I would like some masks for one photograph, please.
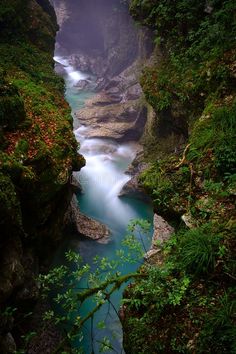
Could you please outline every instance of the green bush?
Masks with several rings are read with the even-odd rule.
[[[229,173],[235,173],[236,169],[236,157],[235,153],[236,149],[236,142],[235,138],[236,134],[236,126],[235,122],[236,114],[236,103],[234,102],[227,106],[219,107],[211,106],[194,126],[190,140],[191,144],[188,154],[188,158],[191,162],[195,160],[204,164],[202,165],[209,164],[210,168],[214,168],[219,176],[221,176]]]
[[[218,171],[223,175],[227,173],[232,173],[232,174],[236,172],[236,138],[230,139],[230,138],[222,142],[222,144],[218,145],[215,150],[215,165]]]
[[[185,271],[191,274],[197,275],[204,274],[208,273],[214,270],[219,250],[220,242],[222,237],[218,234],[214,234],[211,224],[206,224],[201,227],[190,230],[185,233],[180,237],[179,242],[179,257],[181,265]]]

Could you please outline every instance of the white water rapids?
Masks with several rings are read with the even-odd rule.
[[[113,228],[116,226],[127,225],[130,219],[137,217],[133,207],[125,203],[119,198],[119,193],[130,178],[124,171],[124,170],[134,158],[136,154],[135,144],[128,144],[120,145],[108,140],[96,139],[87,139],[82,136],[86,128],[82,126],[75,131],[75,135],[80,143],[81,144],[80,151],[84,156],[86,160],[86,165],[77,176],[85,192],[82,198],[86,203],[86,210],[89,205],[89,214],[108,224]]]
[[[66,81],[67,79],[67,85],[72,86],[72,87],[77,85],[80,80],[84,80],[89,76],[76,69],[69,63],[69,59],[64,57],[58,56],[54,56],[54,61],[62,65],[67,75]]]

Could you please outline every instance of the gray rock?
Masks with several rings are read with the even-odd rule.
[[[101,96],[99,95],[95,97],[94,96],[92,106],[90,101],[85,108],[76,113],[76,117],[83,125],[91,127],[85,133],[86,138],[108,138],[120,141],[135,141],[139,140],[143,132],[143,126],[145,125],[147,113],[146,108],[141,104],[139,100],[130,101],[121,104],[117,103],[113,104],[111,99],[108,95],[104,95],[103,101],[101,101]],[[105,106],[101,106],[101,102],[105,102]],[[97,98],[98,105],[95,103]]]
[[[80,183],[73,174],[70,181],[70,182],[72,189],[72,190],[74,194],[81,193],[82,193],[82,187]]]
[[[109,229],[103,224],[98,221],[91,218],[81,213],[79,209],[77,200],[76,196],[73,196],[70,206],[67,212],[66,217],[65,223],[68,225],[73,225],[80,236],[81,236],[94,240],[106,239],[109,237],[110,233]],[[107,241],[102,241],[105,242]]]
[[[87,80],[81,80],[74,86],[80,90],[84,90],[88,88],[90,84],[91,83]]]
[[[174,228],[167,223],[162,217],[156,214],[154,214],[153,224],[154,228],[154,232],[153,233],[151,249],[146,253],[145,257],[146,261],[155,256],[161,257],[161,249],[164,243],[169,240],[171,236],[174,232]]]
[[[55,71],[58,75],[62,75],[62,76],[66,74],[66,72],[65,68],[62,64],[58,63],[55,63],[55,68],[54,66]]]
[[[186,213],[187,214],[183,214],[181,217],[182,221],[184,222],[187,227],[191,229],[197,226],[196,220],[194,220],[192,216],[190,214]]]
[[[126,197],[133,198],[147,202],[150,202],[151,200],[151,199],[147,194],[144,189],[140,185],[138,180],[139,176],[138,174],[134,176],[124,185],[124,186],[119,194],[119,197]]]
[[[143,148],[139,147],[135,158],[128,168],[126,172],[128,174],[132,176],[130,180],[124,185],[119,195],[121,197],[128,197],[137,199],[141,200],[145,202],[151,202],[151,198],[149,197],[139,181],[140,174],[148,167],[147,163],[143,162]]]
[[[73,66],[75,69],[80,70],[85,72],[90,70],[90,68],[89,57],[83,54],[77,53],[78,54],[74,54],[69,57],[69,64]]]
[[[128,88],[125,92],[123,96],[122,102],[126,102],[130,100],[134,100],[140,98],[142,94],[142,89],[139,83],[136,83],[136,84]]]
[[[170,237],[173,232],[174,234],[174,228],[167,223],[162,217],[156,214],[154,214],[154,230],[152,242],[152,248],[157,248],[163,245]]]

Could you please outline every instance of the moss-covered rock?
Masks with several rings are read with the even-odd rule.
[[[18,90],[12,83],[7,83],[2,76],[0,79],[0,127],[6,129],[13,130],[25,119],[26,115],[24,107],[24,101],[20,96]]]
[[[62,236],[64,214],[70,202],[71,195],[69,181],[73,169],[79,170],[84,164],[84,160],[77,152],[78,147],[72,129],[72,120],[69,107],[64,98],[64,81],[53,72],[53,52],[57,25],[55,19],[55,14],[49,2],[45,0],[3,0],[0,5],[0,114],[0,212],[1,216],[0,225],[0,304],[1,308],[6,307],[11,296],[11,303],[14,307],[16,299],[20,308],[28,302],[27,306],[35,301],[38,291],[34,278],[38,268],[38,258],[45,260]],[[13,331],[3,326],[0,329],[0,338],[4,341],[6,331]]]

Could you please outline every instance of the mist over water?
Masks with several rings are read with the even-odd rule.
[[[84,261],[94,267],[92,261],[95,256],[106,257],[109,259],[117,259],[116,251],[123,248],[122,241],[126,234],[127,226],[132,219],[139,218],[148,219],[151,223],[153,215],[151,206],[140,201],[127,198],[120,198],[119,194],[123,187],[130,178],[130,176],[124,172],[135,157],[138,144],[134,143],[119,144],[114,141],[106,139],[89,139],[85,137],[85,132],[91,128],[81,125],[74,131],[76,139],[80,142],[80,153],[86,158],[86,166],[79,172],[75,173],[75,177],[82,185],[83,193],[77,196],[79,203],[80,210],[85,214],[107,225],[112,233],[106,242],[101,241],[81,240],[69,236],[67,244],[65,246],[65,252],[68,248],[80,253]],[[84,339],[80,342],[76,344],[79,348],[82,345],[86,354],[90,354],[93,348],[95,354],[99,353],[99,342],[105,335],[110,339],[115,350],[120,353],[124,353],[122,346],[122,329],[118,318],[116,312],[119,308],[122,296],[123,287],[113,295],[111,299],[116,309],[116,311],[107,303],[95,316],[93,329],[91,329],[91,323],[87,323],[84,332]],[[54,59],[64,67],[64,78],[66,82],[66,98],[70,105],[73,113],[82,107],[86,98],[92,97],[93,92],[80,91],[75,87],[79,81],[85,79],[86,75],[70,65],[68,59],[57,55]],[[122,264],[116,271],[126,274],[136,270],[141,264]],[[80,313],[81,316],[85,316],[94,306],[93,299],[86,301]],[[96,330],[96,323],[105,319],[106,324],[106,328],[102,330]],[[87,287],[87,279],[83,279],[78,286]],[[150,241],[146,240],[147,248]],[[78,122],[74,122],[76,127]]]

